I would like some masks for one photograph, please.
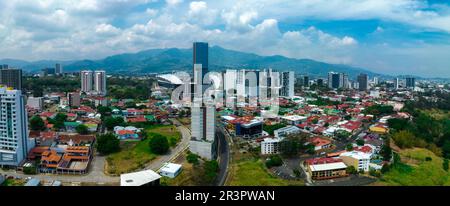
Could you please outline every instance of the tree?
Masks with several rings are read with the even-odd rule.
[[[97,106],[97,112],[101,114],[102,116],[102,117],[106,115],[111,113],[112,112],[111,108],[103,106],[99,106],[98,108]]]
[[[124,124],[124,119],[121,117],[106,117],[104,120],[104,124],[107,129],[109,130],[113,130],[115,128],[113,127],[119,126]]]
[[[78,133],[84,135],[85,135],[89,133],[88,127],[86,125],[82,124],[79,125],[75,128],[77,132]]]
[[[390,139],[388,138],[382,146],[380,151],[380,155],[381,155],[384,161],[390,161],[392,157],[392,150],[390,146]]]
[[[346,169],[346,173],[349,174],[357,174],[358,172],[354,166],[348,166]]]
[[[210,161],[206,161],[204,164],[204,166],[205,178],[207,182],[213,182],[217,176],[217,175],[219,171],[219,165],[217,161],[216,160],[212,160]]]
[[[356,144],[359,146],[364,146],[365,142],[363,139],[358,139],[357,141],[356,139]]]
[[[154,134],[150,135],[152,136],[149,143],[149,146],[152,152],[156,154],[164,154],[168,152],[169,148],[169,143],[166,137],[159,134]]]
[[[33,116],[30,120],[30,126],[31,130],[40,131],[46,130],[45,129],[45,122],[40,117],[36,115],[37,116]]]
[[[97,151],[101,154],[105,155],[117,152],[120,150],[120,141],[116,136],[111,133],[107,133],[109,134],[98,135],[97,137],[97,141],[96,145]]]
[[[397,132],[392,135],[392,139],[395,141],[396,145],[400,147],[401,148],[411,148],[416,145],[415,144],[416,138],[414,134],[409,131],[402,130],[402,131]]]
[[[190,163],[196,165],[200,164],[199,163],[199,156],[193,153],[189,153],[186,157],[186,160]]]
[[[297,133],[299,134],[295,134],[289,135],[280,142],[280,151],[283,156],[289,157],[297,155],[303,150],[306,149],[305,142],[306,144],[306,140],[308,137],[308,135],[304,133]]]
[[[268,161],[266,161],[266,165],[268,168],[281,166],[283,163],[283,162],[280,156],[278,155],[274,155],[270,157]]]
[[[443,169],[446,171],[450,170],[449,169],[449,160],[448,159],[444,159],[443,164]]]
[[[345,147],[347,151],[353,151],[353,145],[351,144],[347,144],[349,145],[345,145],[347,146]]]

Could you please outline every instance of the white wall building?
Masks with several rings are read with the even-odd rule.
[[[292,98],[294,95],[295,76],[295,74],[293,71],[289,71],[287,72],[282,72],[280,73],[281,87],[280,92],[280,96]]]
[[[293,134],[301,132],[301,131],[298,127],[294,126],[286,126],[288,127],[279,128],[281,129],[274,130],[274,136],[277,138],[283,138],[289,135],[289,134]]]
[[[42,97],[28,97],[27,102],[27,106],[30,108],[35,109],[39,111],[42,111],[44,105],[44,101]]]
[[[101,95],[106,95],[107,91],[106,84],[106,72],[102,70],[100,70],[94,72],[94,90],[96,94]]]
[[[265,138],[261,143],[261,154],[266,155],[274,154],[278,154],[280,152],[279,149],[281,139],[279,138]]]
[[[93,72],[88,70],[85,70],[80,72],[81,80],[81,91],[86,93],[90,93],[93,89]]]
[[[340,158],[343,160],[346,165],[350,166],[354,166],[357,171],[361,171],[368,172],[369,170],[369,165],[371,157],[371,154],[358,151],[350,151],[352,152],[347,152],[340,154]]]
[[[24,97],[20,90],[11,90],[1,86],[0,91],[0,165],[17,167],[26,157],[31,148],[33,148],[36,140],[28,138],[28,120],[24,102]]]
[[[161,169],[160,168],[160,173],[163,177],[164,176],[171,178],[175,178],[180,173],[182,169],[182,165],[178,164],[170,163],[165,163]]]

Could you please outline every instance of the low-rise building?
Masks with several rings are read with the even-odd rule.
[[[171,178],[175,178],[180,173],[182,169],[182,165],[178,164],[170,163],[165,163],[161,169],[160,168],[160,173],[163,177],[164,176]]]
[[[279,128],[281,129],[274,130],[274,136],[277,138],[283,138],[291,134],[293,134],[300,133],[301,131],[298,127],[294,126],[286,126],[288,127]]]
[[[343,160],[346,165],[350,166],[354,166],[357,171],[369,172],[369,165],[371,157],[371,154],[358,151],[349,151],[351,152],[347,152],[340,154],[340,158]]]
[[[120,186],[159,186],[161,176],[157,173],[152,170],[143,170],[145,171],[133,172],[134,173],[121,174],[120,179]]]
[[[292,125],[296,125],[300,124],[308,119],[306,118],[308,117],[296,115],[288,115],[290,116],[285,116],[281,117],[282,120],[288,124]]]
[[[343,160],[335,158],[314,158],[316,159],[312,159],[306,160],[304,164],[307,168],[306,168],[311,178],[315,180],[320,180],[336,178],[343,177],[347,176],[346,170],[348,165],[344,164]]]
[[[280,138],[264,138],[264,139],[261,143],[261,154],[266,155],[274,154],[278,154],[280,151],[279,152],[280,146]]]

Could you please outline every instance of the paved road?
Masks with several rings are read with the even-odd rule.
[[[177,120],[175,119],[171,119],[171,120],[180,132],[182,134],[182,138],[180,142],[176,147],[170,150],[168,154],[157,157],[157,158],[149,163],[150,164],[146,166],[146,169],[151,169],[155,171],[157,171],[162,167],[164,163],[172,161],[174,159],[185,150],[189,147],[189,142],[191,138],[191,134],[189,129],[183,125]]]
[[[218,138],[219,164],[220,171],[219,172],[216,185],[221,186],[223,186],[225,182],[228,173],[228,169],[230,156],[230,148],[228,144],[227,138],[224,131],[222,127],[217,127],[218,129],[217,134],[216,134]]]

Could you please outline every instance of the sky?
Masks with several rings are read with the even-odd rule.
[[[190,48],[193,41],[204,41],[228,49],[265,55],[281,55],[293,58],[307,58],[330,63],[343,64],[365,68],[380,73],[398,75],[417,75],[425,77],[450,77],[450,2],[445,0],[219,0],[190,1],[186,0],[9,0],[0,2],[0,59],[11,58],[33,61],[46,59],[59,60],[97,59],[116,54],[134,52],[155,48]]]

